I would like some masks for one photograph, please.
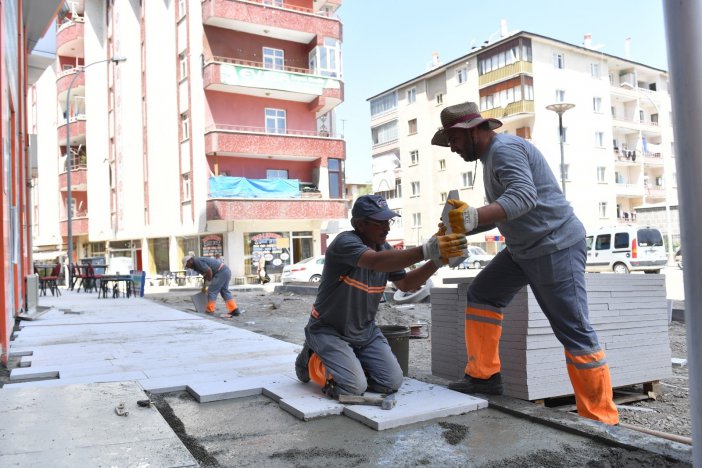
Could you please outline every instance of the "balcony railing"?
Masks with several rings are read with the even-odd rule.
[[[310,14],[315,14],[321,16],[326,16],[330,17],[335,16],[329,14],[325,11],[315,12],[313,9],[290,4],[286,2],[283,2],[282,6],[274,5],[270,1],[262,0],[242,0],[246,2],[259,4],[269,8],[277,8],[285,10],[293,11]]]
[[[491,71],[480,76],[479,79],[479,86],[483,86],[494,82],[503,80],[510,77],[520,74],[528,73],[528,74],[532,73],[532,62],[519,61],[505,66],[496,70]]]
[[[206,127],[206,132],[220,131],[239,132],[262,134],[266,134],[272,136],[296,136],[320,138],[326,138],[337,139],[341,138],[339,135],[333,134],[325,130],[314,131],[306,130],[285,129],[284,131],[269,131],[264,127],[233,125],[216,123]]]
[[[526,113],[534,113],[534,101],[522,100],[510,103],[505,107],[498,107],[480,112],[484,118],[499,118],[497,119],[508,117],[512,115]]]
[[[214,56],[210,59],[206,59],[205,64],[213,62],[227,63],[246,66],[270,70],[284,71],[289,72],[305,74],[313,74],[309,68],[304,68],[285,66],[281,68],[265,68],[263,62],[254,61],[218,56]]]

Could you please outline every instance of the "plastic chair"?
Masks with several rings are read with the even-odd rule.
[[[58,281],[61,269],[61,266],[58,262],[53,268],[50,276],[40,277],[40,287],[44,295],[46,295],[46,288],[48,287],[51,291],[53,296],[55,295],[60,296],[61,294],[58,288]]]

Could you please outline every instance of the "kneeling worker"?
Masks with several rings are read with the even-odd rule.
[[[231,270],[221,260],[210,257],[201,257],[187,256],[183,258],[184,269],[193,269],[202,275],[204,281],[203,292],[207,292],[208,302],[206,308],[207,314],[214,314],[217,295],[220,293],[224,301],[229,312],[228,318],[239,316],[240,312],[234,299],[229,289],[229,284],[231,277]]]
[[[323,392],[334,399],[341,394],[360,395],[367,390],[386,394],[396,392],[402,384],[403,376],[402,370],[386,339],[375,322],[376,314],[388,280],[392,281],[402,291],[416,290],[451,257],[462,255],[466,240],[464,234],[434,235],[422,246],[405,250],[394,250],[386,241],[392,220],[399,215],[389,209],[384,198],[377,195],[366,195],[358,198],[353,207],[351,223],[354,230],[340,233],[328,247],[321,281],[308,324],[305,329],[306,341],[295,363],[297,378],[304,383],[312,380],[323,388]],[[422,260],[432,260],[407,273],[404,269]]]

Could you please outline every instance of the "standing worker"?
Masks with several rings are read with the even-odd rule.
[[[448,214],[452,231],[470,235],[490,229],[497,225],[507,245],[475,278],[468,289],[465,316],[465,336],[468,360],[464,379],[450,384],[448,388],[465,393],[502,394],[503,388],[500,372],[499,343],[502,327],[503,309],[525,285],[529,285],[558,339],[564,347],[567,370],[575,393],[577,410],[581,416],[613,425],[618,423],[619,419],[613,399],[609,368],[595,332],[590,324],[585,279],[586,248],[585,229],[563,194],[553,173],[540,151],[524,139],[504,133],[496,134],[493,130],[503,125],[499,120],[482,118],[476,103],[468,102],[444,108],[440,115],[442,127],[432,138],[431,144],[450,148],[467,162],[481,160],[486,197],[489,204],[476,209],[459,200],[447,200],[454,208]]]
[[[207,314],[214,314],[217,295],[221,294],[228,310],[228,318],[239,316],[240,312],[234,299],[228,287],[231,277],[231,270],[226,266],[222,260],[210,257],[197,257],[189,255],[183,258],[183,264],[185,269],[193,269],[202,275],[204,283],[202,290],[207,293],[208,301],[206,308]]]
[[[321,280],[308,324],[305,328],[306,341],[295,362],[296,374],[300,381],[305,382],[312,380],[323,388],[324,393],[336,400],[340,394],[361,395],[367,390],[383,393],[395,393],[403,382],[403,372],[386,339],[375,322],[376,314],[388,280],[392,281],[402,291],[416,290],[441,266],[447,263],[449,257],[460,256],[466,245],[465,234],[433,236],[424,245],[406,250],[394,250],[386,241],[392,220],[399,215],[388,208],[386,200],[378,195],[365,195],[358,198],[353,206],[351,223],[354,230],[340,233],[327,248]],[[432,260],[408,273],[403,269],[423,260]]]

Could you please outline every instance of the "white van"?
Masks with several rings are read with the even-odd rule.
[[[620,226],[604,227],[587,235],[587,251],[586,272],[610,272],[626,274],[632,271],[643,271],[647,273],[658,273],[668,262],[661,231],[655,227],[643,226],[622,225]]]

